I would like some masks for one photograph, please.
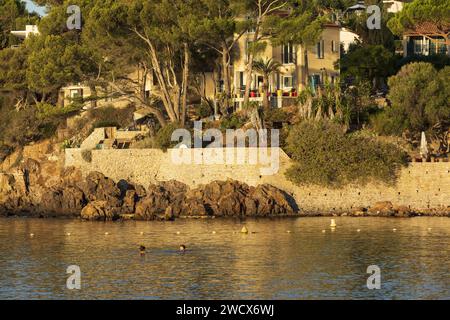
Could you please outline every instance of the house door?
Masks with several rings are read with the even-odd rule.
[[[320,84],[320,75],[316,75],[318,74],[310,76],[310,85],[311,89],[315,94],[317,88]]]

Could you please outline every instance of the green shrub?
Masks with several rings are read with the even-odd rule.
[[[267,112],[265,116],[266,120],[272,122],[289,122],[291,118],[291,114],[290,116],[289,113],[284,110],[280,108],[275,108],[277,109],[269,109],[271,110]]]
[[[195,107],[195,113],[197,117],[201,119],[209,117],[212,115],[213,115],[213,111],[210,106],[210,105],[204,102],[196,106]]]
[[[450,87],[448,79],[450,75],[450,67],[446,67],[438,72],[431,64],[422,62],[408,64],[403,67],[398,74],[390,78],[388,82],[390,90],[388,97],[391,102],[392,106],[386,109],[385,114],[374,120],[374,127],[382,133],[390,133],[401,134],[405,128],[414,133],[425,131],[437,125],[447,122],[450,117]]]
[[[304,121],[292,128],[289,133],[286,150],[295,162],[288,170],[286,174],[289,179],[298,185],[307,185],[311,184],[329,187],[341,187],[348,184],[364,184],[372,180],[390,184],[395,183],[399,169],[407,163],[407,154],[394,145],[378,141],[373,138],[354,136],[345,133],[339,125],[325,121],[318,122]]]
[[[133,114],[135,110],[134,106],[129,106],[125,108],[115,108],[112,106],[108,106],[89,110],[89,116],[93,121],[93,128],[106,127],[114,127],[125,128],[133,123]]]
[[[154,140],[154,147],[166,151],[167,149],[175,147],[178,143],[179,142],[172,142],[171,139],[173,132],[177,129],[181,128],[178,124],[172,123],[168,124],[159,130],[154,137],[153,142]]]
[[[397,135],[397,136],[401,135],[403,131],[407,128],[407,124],[402,116],[397,114],[393,111],[391,107],[387,107],[386,109],[379,112],[375,114],[370,117],[370,124],[373,129],[378,133],[382,135]]]
[[[20,111],[16,111],[14,107],[2,107],[0,114],[2,121],[0,121],[0,140],[3,145],[6,146],[6,150],[14,151],[16,148],[21,147],[31,142],[35,142],[53,136],[62,119],[54,117],[43,118],[39,116],[39,110],[35,107],[29,107]]]
[[[396,65],[397,70],[399,70],[404,66],[414,62],[423,62],[430,63],[438,70],[440,70],[447,66],[450,66],[450,57],[444,54],[437,54],[439,55],[434,54],[434,55],[425,56],[421,55],[415,55],[402,58],[397,62],[397,67]]]
[[[62,142],[61,147],[62,149],[66,149],[79,148],[81,144],[80,142],[75,139],[67,139]]]
[[[287,140],[289,136],[289,134],[291,127],[287,125],[283,125],[282,129],[279,132],[279,146],[283,149],[285,149],[287,144]]]
[[[378,88],[380,85],[380,81],[395,73],[394,65],[395,67],[396,58],[391,50],[382,45],[367,45],[355,44],[350,46],[349,51],[342,55],[340,62],[340,68],[343,79],[353,79],[358,82],[367,81],[374,84],[376,83]]]
[[[46,122],[39,124],[38,129],[40,135],[40,139],[46,139],[50,138],[55,135],[56,132],[58,127],[58,123],[54,121],[48,121],[50,122]]]
[[[39,103],[35,106],[30,106],[24,109],[18,111],[12,106],[5,106],[1,108],[0,117],[2,120],[0,123],[0,139],[4,156],[12,152],[18,148],[33,142],[53,137],[55,134],[59,125],[69,116],[79,110],[71,106],[64,108],[56,107],[50,104],[43,103]]]
[[[246,117],[242,115],[237,113],[233,113],[233,114],[229,116],[222,119],[221,122],[221,129],[239,129],[243,127],[247,121]]]
[[[36,116],[40,119],[46,119],[54,117],[60,117],[65,118],[77,112],[81,109],[81,107],[77,105],[70,105],[66,107],[57,107],[53,105],[46,103],[38,103],[36,106],[38,112]]]
[[[115,127],[120,128],[121,126],[117,121],[109,120],[101,120],[93,123],[93,128],[100,128],[111,127]]]

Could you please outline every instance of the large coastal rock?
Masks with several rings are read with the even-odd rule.
[[[394,207],[391,201],[382,201],[382,202],[378,202],[373,205],[368,209],[368,213],[369,215],[380,216],[394,216],[395,214]]]
[[[392,217],[411,217],[417,215],[411,209],[405,206],[397,206],[393,204],[389,201],[380,201],[382,202],[377,202],[368,209],[367,215],[371,216]]]
[[[226,181],[216,181],[211,183],[189,191],[186,194],[186,200],[182,207],[181,215],[186,216],[203,216],[207,215],[220,217],[227,216],[280,216],[293,215],[298,213],[298,209],[293,199],[285,192],[270,185],[261,185],[257,187],[251,187],[246,184],[231,180]]]
[[[116,205],[104,200],[98,200],[90,202],[86,207],[84,207],[81,212],[81,217],[83,220],[96,221],[110,221],[117,220],[120,216],[120,208]]]
[[[42,195],[41,202],[41,211],[46,212],[51,212],[55,214],[67,215],[71,215],[75,216],[79,214],[83,208],[87,203],[85,196],[82,190],[77,187],[71,186],[67,186],[67,187],[55,190],[50,190]]]
[[[180,215],[182,206],[185,199],[185,195],[188,188],[185,184],[175,181],[169,181],[167,182],[163,182],[157,185],[150,185],[147,190],[145,195],[136,205],[135,214],[135,218],[139,220],[171,220],[175,217]]]
[[[120,189],[113,180],[106,177],[101,173],[97,172],[91,172],[84,181],[78,184],[80,188],[84,193],[89,201],[111,201],[120,198],[121,194],[121,190]]]

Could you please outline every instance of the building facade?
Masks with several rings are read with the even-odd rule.
[[[426,22],[415,26],[403,34],[403,43],[404,55],[405,57],[419,55],[425,56],[436,55],[446,55],[450,56],[450,24],[438,26],[430,22]]]
[[[271,59],[282,64],[279,72],[270,76],[268,85],[269,99],[274,107],[281,107],[287,104],[309,85],[313,91],[327,80],[333,84],[339,76],[339,69],[335,68],[340,56],[340,27],[336,24],[327,24],[324,28],[322,35],[316,44],[306,48],[302,46],[288,43],[280,46],[274,46],[268,41],[263,51],[256,54],[253,60],[261,60],[266,61]],[[240,38],[236,45],[231,66],[231,81],[234,101],[236,109],[242,108],[244,99],[247,77],[252,77],[250,92],[250,101],[262,102],[262,95],[263,75],[254,70],[250,75],[246,72],[248,61],[248,49],[254,34],[249,32]],[[220,86],[215,92],[208,91],[208,95],[212,98],[220,90]],[[214,87],[207,84],[208,88]],[[212,81],[215,77],[209,77]]]

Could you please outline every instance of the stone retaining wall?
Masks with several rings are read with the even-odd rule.
[[[250,164],[248,160],[243,164],[189,164],[175,165],[172,160],[172,153],[176,150],[169,150],[165,153],[160,150],[152,149],[102,150],[92,150],[89,157],[83,157],[81,149],[65,149],[65,166],[74,166],[80,168],[84,174],[94,171],[98,171],[117,181],[124,179],[146,186],[159,181],[176,180],[187,184],[192,187],[218,180],[234,179],[254,186],[264,183],[268,183],[284,190],[293,195],[301,209],[309,211],[347,211],[359,207],[368,207],[379,201],[390,201],[396,205],[404,205],[417,210],[442,208],[450,207],[450,163],[411,163],[408,168],[402,170],[400,177],[395,188],[380,184],[369,184],[365,186],[348,187],[341,189],[330,189],[311,186],[305,187],[295,186],[285,178],[284,172],[290,166],[291,160],[280,148],[280,169],[277,174],[264,176],[260,171],[263,166]],[[216,149],[220,152],[226,153],[225,149]],[[203,152],[201,149],[192,152]],[[83,159],[91,159],[90,162]]]

